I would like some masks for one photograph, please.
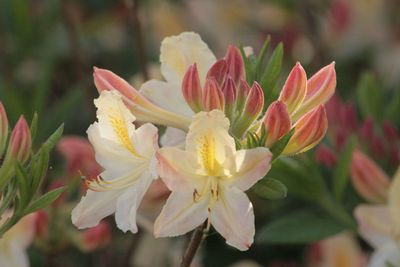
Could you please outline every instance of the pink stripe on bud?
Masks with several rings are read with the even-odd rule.
[[[213,64],[207,73],[206,79],[213,78],[217,81],[219,85],[222,85],[228,73],[228,66],[226,60],[222,59],[219,60]]]
[[[12,157],[10,158],[16,159],[22,163],[24,163],[29,158],[31,146],[31,136],[29,128],[24,117],[22,115],[18,121],[13,130],[11,134],[10,140],[7,153],[7,157]]]
[[[334,62],[321,69],[308,80],[307,85],[307,92],[302,104],[300,106],[295,112],[292,117],[293,120],[296,120],[317,106],[326,103],[331,97],[334,94],[336,86],[336,79],[335,64]]]
[[[270,105],[267,110],[263,120],[263,123],[266,131],[267,137],[265,145],[269,147],[290,131],[291,127],[291,122],[289,114],[286,105],[281,101],[277,100]]]
[[[210,78],[212,79],[207,79],[204,87],[203,102],[203,110],[206,111],[210,111],[214,109],[219,109],[223,111],[225,103],[224,102],[224,97],[222,92],[217,82],[214,78]]]
[[[226,61],[228,66],[228,75],[231,76],[235,83],[235,84],[239,84],[240,80],[244,80],[246,79],[245,75],[244,64],[243,59],[240,52],[238,48],[232,45],[229,45],[225,58]]]
[[[5,149],[7,143],[8,133],[8,129],[9,127],[7,115],[4,107],[1,101],[0,103],[0,158],[1,158]]]
[[[300,63],[296,63],[296,64],[291,71],[284,85],[279,97],[279,100],[286,104],[289,114],[293,114],[296,109],[300,106],[304,99],[307,92],[307,78],[306,73]]]
[[[295,131],[293,135],[289,141],[283,152],[284,155],[290,155],[304,152],[312,148],[319,143],[324,136],[327,130],[328,122],[326,113],[324,105],[320,105],[315,108],[299,119],[295,125]]]
[[[196,113],[202,110],[202,90],[201,86],[198,72],[196,64],[194,64],[190,66],[185,75],[182,82],[182,92],[185,99],[187,103],[194,112]]]
[[[264,94],[262,89],[260,85],[256,82],[255,81],[247,97],[244,109],[244,113],[247,113],[250,117],[257,118],[261,112],[263,108],[264,104]]]
[[[241,114],[243,110],[245,102],[249,93],[251,89],[247,82],[245,80],[241,80],[238,87],[237,88],[237,92],[236,109],[239,115],[240,114]]]
[[[351,165],[351,179],[354,187],[359,194],[365,199],[373,203],[385,203],[386,201],[390,184],[390,179],[380,167],[373,161],[360,151],[356,149],[353,154]]]
[[[221,90],[224,96],[225,102],[225,115],[232,121],[234,114],[235,110],[236,92],[236,87],[234,82],[232,78],[228,77],[224,82]]]

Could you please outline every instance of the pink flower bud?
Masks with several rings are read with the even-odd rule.
[[[386,202],[388,191],[390,184],[390,179],[380,167],[373,161],[360,151],[356,149],[353,154],[351,165],[351,179],[354,187],[359,194],[365,199],[373,203],[382,203]]]
[[[196,113],[202,110],[202,90],[201,86],[198,72],[196,64],[194,64],[190,66],[185,75],[182,82],[182,92],[185,99],[188,104],[192,110]]]
[[[396,141],[398,138],[398,133],[396,128],[390,122],[386,121],[383,124],[383,130],[384,134],[388,141],[392,142],[396,142]]]
[[[360,128],[359,131],[360,136],[364,142],[371,143],[374,136],[374,122],[372,118],[370,117],[368,117],[363,123]]]
[[[326,103],[330,98],[334,94],[336,86],[336,74],[334,66],[335,64],[334,62],[321,69],[308,80],[307,85],[307,92],[305,97],[302,103],[298,109],[293,113],[292,119],[295,121],[308,112],[317,106]]]
[[[300,63],[296,63],[296,64],[291,71],[284,85],[279,97],[279,100],[286,104],[289,114],[293,114],[294,112],[300,105],[303,101],[307,91],[307,77],[305,71]]]
[[[262,89],[260,85],[256,82],[255,81],[247,97],[244,109],[244,113],[245,113],[250,117],[255,119],[258,117],[262,110],[264,105],[264,94]]]
[[[0,102],[0,158],[1,158],[5,149],[7,142],[8,133],[8,129],[9,125],[8,124],[8,120],[6,112],[4,107],[1,101]]]
[[[40,210],[35,213],[35,236],[39,238],[46,238],[48,235],[48,231],[49,217],[47,212],[43,210]]]
[[[228,77],[230,78],[226,79],[222,86],[221,90],[224,96],[225,102],[225,114],[231,121],[233,118],[235,110],[236,92],[236,87],[234,82],[232,78]]]
[[[249,93],[251,89],[247,82],[245,80],[241,80],[238,87],[237,88],[237,92],[236,109],[240,115],[244,107],[245,102]]]
[[[312,148],[319,143],[324,136],[327,130],[328,124],[325,108],[322,104],[309,112],[298,120],[294,127],[295,127],[295,131],[293,135],[289,141],[283,152],[284,155],[290,155],[304,152]]]
[[[220,60],[219,60],[213,64],[207,73],[206,79],[210,78],[214,78],[220,86],[223,83],[228,73],[228,66],[226,60],[222,59]]]
[[[214,109],[219,109],[223,111],[225,103],[224,102],[224,97],[222,92],[217,82],[214,78],[210,78],[212,79],[207,79],[204,87],[203,102],[203,107],[204,111],[210,111]]]
[[[235,83],[236,84],[238,84],[241,80],[245,80],[246,79],[245,75],[244,64],[243,59],[240,52],[238,48],[232,45],[229,45],[226,55],[225,54],[225,59],[227,63],[228,69],[228,75],[231,76]]]
[[[322,144],[323,145],[319,145],[316,151],[315,156],[315,160],[319,163],[324,165],[327,167],[332,167],[336,165],[337,160],[336,156],[332,150],[328,147],[327,146]]]
[[[24,117],[22,115],[19,119],[12,132],[8,148],[7,155],[12,158],[16,159],[22,163],[26,162],[29,157],[30,153],[31,145],[31,136],[29,128]]]
[[[265,146],[269,147],[290,131],[291,127],[291,122],[289,114],[286,105],[282,101],[278,100],[270,104],[267,110],[263,120],[267,136]]]
[[[90,228],[86,230],[82,233],[83,241],[83,249],[86,251],[92,251],[107,246],[111,241],[111,230],[109,224],[106,222],[100,222],[96,227]]]

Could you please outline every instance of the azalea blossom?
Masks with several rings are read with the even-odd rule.
[[[363,204],[356,208],[355,215],[359,224],[359,231],[361,235],[375,250],[371,257],[369,264],[370,267],[377,267],[386,266],[389,262],[393,266],[399,266],[400,260],[400,177],[400,167],[396,173],[391,183],[388,194],[388,199],[387,204],[376,204],[372,205],[368,204]]]
[[[16,224],[12,228],[8,230],[0,240],[0,266],[9,267],[26,267],[30,266],[29,261],[28,255],[26,250],[29,247],[33,240],[35,231],[35,227],[36,213],[32,213],[24,217]],[[2,216],[0,221],[0,225],[4,224],[7,219],[11,217],[11,211],[6,211]]]
[[[122,97],[117,91],[103,91],[99,98],[94,101],[97,108],[97,115],[98,121],[91,125],[87,131],[89,139],[94,148],[97,162],[105,169],[98,178],[86,180],[88,189],[86,194],[72,212],[72,221],[79,228],[95,227],[101,219],[115,212],[116,225],[123,231],[137,232],[136,219],[136,211],[145,193],[152,182],[157,176],[155,162],[155,152],[158,148],[158,136],[156,127],[147,123],[136,129],[132,123],[136,119],[123,103]]]
[[[198,226],[206,220],[225,238],[227,243],[241,250],[247,250],[253,242],[254,232],[254,215],[252,205],[244,192],[252,186],[266,174],[270,168],[271,154],[267,148],[262,147],[246,150],[236,150],[234,139],[228,134],[229,121],[221,110],[213,110],[209,112],[201,112],[195,115],[186,139],[186,151],[173,147],[165,147],[160,149],[156,155],[159,161],[158,170],[161,178],[172,192],[155,223],[154,233],[156,237],[176,236],[184,234]]]

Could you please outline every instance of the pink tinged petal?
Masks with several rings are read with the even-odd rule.
[[[225,54],[225,59],[227,63],[228,69],[228,75],[234,80],[235,84],[239,84],[240,80],[244,80],[246,79],[245,75],[244,64],[243,59],[240,52],[238,48],[232,45],[229,45],[226,55]]]
[[[390,179],[380,167],[373,161],[360,151],[356,149],[353,153],[351,165],[351,180],[354,187],[359,195],[370,202],[375,203],[385,203],[388,196],[388,192],[390,184]]]
[[[211,213],[211,223],[216,230],[226,239],[226,243],[242,251],[248,250],[253,242],[255,232],[253,207],[245,193],[236,188],[223,188],[220,193],[220,197],[213,207]]]
[[[9,127],[7,115],[4,107],[1,101],[0,102],[0,158],[3,155],[7,142]]]
[[[149,123],[147,123],[142,125],[138,128],[136,130],[132,137],[132,142],[138,153],[139,154],[147,158],[148,159],[150,159],[155,156],[155,152],[159,149],[158,142],[158,131],[157,127]]]
[[[184,131],[174,128],[168,127],[160,139],[160,143],[162,147],[173,147],[175,146],[180,148],[184,148],[186,138],[186,134]]]
[[[217,81],[217,83],[221,86],[225,79],[228,73],[228,66],[226,60],[222,59],[219,60],[213,64],[207,73],[206,79],[213,78]]]
[[[289,114],[286,105],[282,101],[278,100],[270,105],[267,110],[263,120],[263,123],[266,131],[267,137],[265,145],[269,147],[289,132],[291,128],[291,122]]]
[[[96,226],[102,219],[110,215],[115,212],[117,200],[120,195],[125,191],[123,190],[117,190],[102,192],[95,192],[89,189],[86,194],[72,211],[72,223],[80,229],[82,229]]]
[[[225,103],[224,96],[216,80],[212,78],[211,79],[207,79],[204,87],[203,100],[203,110],[206,111],[210,111],[215,109],[224,110]]]
[[[189,105],[192,110],[196,113],[202,110],[202,90],[200,82],[199,75],[197,69],[196,64],[194,64],[189,67],[183,79],[182,86],[182,92],[187,104]]]
[[[6,157],[14,158],[23,163],[29,158],[31,146],[31,135],[30,130],[26,121],[24,117],[21,116],[15,126],[11,134],[8,148]]]
[[[324,136],[327,130],[328,124],[324,105],[320,105],[312,110],[297,121],[295,125],[295,131],[293,135],[289,141],[283,152],[284,155],[290,155],[304,152],[312,148],[319,143]]]
[[[111,242],[111,229],[110,225],[106,222],[101,222],[95,227],[87,230],[82,233],[83,248],[85,252],[93,251],[94,250],[105,247],[107,245]]]
[[[164,39],[161,44],[160,53],[161,71],[167,82],[175,84],[179,86],[181,85],[183,77],[188,67],[196,62],[198,68],[200,80],[203,85],[207,72],[216,60],[214,55],[198,34],[191,32],[185,32],[175,36],[171,36]]]
[[[245,191],[252,187],[255,183],[261,179],[267,174],[271,167],[272,153],[266,148],[260,147],[246,150],[240,150],[236,152],[235,158],[236,172],[233,176],[231,181],[226,181],[233,186],[243,191]]]
[[[354,216],[357,220],[358,224],[358,230],[361,236],[372,246],[376,249],[377,248],[381,247],[392,240],[392,231],[394,224],[391,218],[389,213],[389,209],[384,205],[359,205],[355,210]]]
[[[146,193],[153,180],[152,175],[148,172],[144,172],[133,185],[125,190],[118,198],[116,204],[115,218],[116,222],[118,228],[125,232],[128,230],[135,234],[138,230],[136,223],[136,213],[145,193]]]
[[[208,213],[207,209],[208,203],[208,197],[204,196],[194,201],[193,192],[189,191],[184,191],[182,192],[172,192],[156,221],[154,227],[154,233],[155,237],[165,237],[182,235],[192,230],[201,224],[207,219]]]
[[[190,122],[189,118],[174,113],[154,104],[147,99],[128,83],[124,80],[112,72],[104,69],[94,68],[94,78],[95,84],[99,92],[107,90],[107,91],[111,91],[115,90],[120,92],[126,105],[140,121],[147,121],[158,124],[174,126],[178,128],[187,129]],[[180,91],[181,101],[178,98],[178,103],[182,103],[187,106]],[[178,105],[175,106],[181,109],[182,104]],[[172,101],[163,101],[166,103]],[[187,107],[189,111],[191,110]]]
[[[292,116],[292,119],[295,121],[312,109],[319,105],[326,103],[331,97],[334,94],[336,86],[336,74],[334,66],[336,64],[333,62],[320,70],[309,79],[307,83],[307,93],[302,103]]]
[[[235,110],[236,106],[235,107],[236,97],[236,87],[234,81],[229,76],[224,82],[221,90],[224,96],[225,102],[225,114],[230,120],[232,122],[235,114]]]
[[[305,71],[300,63],[296,63],[296,64],[291,71],[285,83],[281,92],[278,100],[279,100],[286,104],[289,114],[293,114],[294,112],[300,105],[303,101],[306,95],[307,91],[307,77]]]

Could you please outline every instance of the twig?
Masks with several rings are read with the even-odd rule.
[[[125,5],[129,12],[129,18],[130,24],[134,32],[135,38],[133,40],[136,46],[138,63],[144,80],[149,80],[148,66],[146,58],[146,52],[144,42],[144,38],[143,34],[142,27],[139,16],[139,0],[125,0]]]
[[[180,267],[189,267],[192,262],[195,255],[206,235],[207,231],[207,221],[206,221],[193,232],[191,239],[181,261]]]

